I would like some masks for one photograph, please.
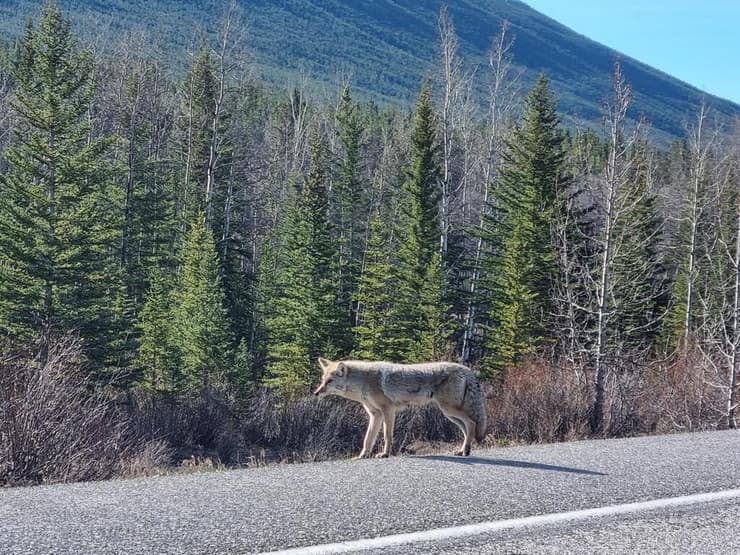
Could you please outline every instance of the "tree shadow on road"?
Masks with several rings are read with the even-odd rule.
[[[444,455],[424,455],[415,457],[416,458],[441,461],[467,465],[488,465],[540,470],[570,473],[583,475],[600,476],[605,476],[608,474],[600,472],[583,469],[559,466],[540,463],[513,460],[476,457],[463,457]]]

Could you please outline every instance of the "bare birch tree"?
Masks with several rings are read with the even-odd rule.
[[[723,392],[725,404],[722,416],[729,428],[736,428],[738,375],[740,367],[740,151],[740,132],[735,137],[728,156],[719,160],[721,167],[717,187],[715,219],[716,239],[713,249],[706,255],[711,269],[711,283],[697,295],[704,313],[701,346],[705,360],[714,370],[715,376],[712,385]]]
[[[600,188],[594,191],[599,220],[594,238],[596,257],[596,264],[591,278],[595,305],[592,316],[595,322],[592,352],[595,386],[595,396],[590,415],[590,425],[593,433],[604,432],[605,385],[609,366],[620,357],[623,362],[626,355],[623,349],[634,348],[631,339],[646,333],[648,328],[654,327],[660,315],[654,314],[654,302],[659,293],[653,284],[656,262],[649,251],[660,229],[652,224],[650,211],[653,165],[650,153],[646,151],[641,120],[636,122],[633,129],[629,132],[627,115],[632,95],[619,64],[615,63],[612,98],[607,101],[604,112],[605,133],[608,143],[608,153]]]
[[[717,195],[718,187],[710,183],[713,173],[711,166],[713,153],[717,145],[718,130],[709,128],[707,121],[710,111],[706,104],[702,102],[693,125],[687,127],[687,138],[688,156],[684,187],[677,196],[675,189],[668,192],[670,196],[679,200],[678,213],[678,252],[679,262],[674,283],[673,304],[669,321],[669,333],[673,336],[667,338],[672,346],[686,342],[696,331],[695,314],[697,307],[697,281],[702,272],[700,266],[707,253],[711,239],[710,227],[712,207],[717,205],[713,197]]]
[[[461,142],[461,132],[471,119],[470,114],[472,109],[471,94],[471,75],[465,71],[462,58],[459,54],[458,41],[453,22],[446,7],[442,7],[438,22],[440,42],[440,55],[441,77],[443,87],[440,110],[442,149],[441,200],[440,204],[441,218],[440,249],[442,260],[447,261],[449,241],[455,219],[455,196],[463,188],[466,167],[460,168],[457,159],[463,146]],[[463,161],[465,156],[463,151],[462,155]]]
[[[489,81],[488,109],[482,151],[480,155],[480,190],[476,197],[479,201],[479,210],[477,214],[476,228],[480,231],[484,225],[483,217],[494,187],[505,139],[511,127],[517,99],[519,74],[513,74],[511,50],[514,41],[508,37],[509,23],[503,21],[499,32],[493,39],[488,58]],[[462,359],[467,362],[470,358],[475,326],[477,305],[476,298],[478,282],[480,277],[480,262],[483,245],[483,236],[479,232],[476,237],[472,263],[472,269],[467,288],[468,297],[465,315],[462,348]]]

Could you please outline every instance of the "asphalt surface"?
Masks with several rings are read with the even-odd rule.
[[[263,468],[116,481],[0,490],[0,553],[254,553],[503,520],[740,488],[740,431],[727,431],[483,450],[474,450],[472,458],[461,458],[444,455],[270,466]],[[505,531],[455,539],[386,548],[372,553],[722,553],[740,552],[740,537],[735,524],[740,516],[739,499]]]

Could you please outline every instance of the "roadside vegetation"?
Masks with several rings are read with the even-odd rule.
[[[316,401],[306,396],[319,377],[316,357],[384,359],[407,362],[450,359],[475,367],[487,384],[490,441],[554,441],[736,426],[737,378],[740,350],[740,130],[713,128],[710,105],[687,117],[686,138],[663,150],[650,143],[646,120],[630,125],[631,86],[616,63],[610,90],[605,90],[602,129],[564,128],[545,75],[529,91],[520,91],[510,55],[510,36],[506,25],[492,41],[489,66],[473,74],[459,55],[453,22],[443,9],[439,22],[439,71],[423,83],[413,113],[354,100],[350,81],[339,84],[335,98],[314,99],[298,85],[285,91],[269,90],[251,75],[236,8],[225,13],[217,38],[194,43],[186,76],[177,78],[140,35],[121,36],[115,55],[98,54],[80,41],[53,1],[17,42],[3,49],[0,62],[0,484],[25,484],[94,479],[159,472],[174,467],[213,467],[348,456],[359,449],[366,418],[359,408],[339,400]],[[397,424],[397,452],[416,452],[456,438],[455,427],[432,408],[404,412]],[[484,80],[490,95],[474,99],[475,80]]]

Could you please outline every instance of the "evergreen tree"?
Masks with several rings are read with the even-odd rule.
[[[668,352],[674,351],[696,333],[695,323],[704,310],[697,302],[697,293],[707,287],[706,278],[711,273],[708,262],[710,251],[712,247],[715,226],[711,216],[714,192],[712,169],[715,154],[717,133],[707,128],[708,109],[703,103],[697,114],[696,122],[685,140],[672,145],[663,162],[674,171],[667,179],[672,180],[671,189],[679,204],[678,228],[675,232],[675,263],[670,306],[662,329],[661,346]]]
[[[77,330],[86,341],[89,357],[98,367],[113,364],[111,348],[125,315],[115,314],[112,299],[122,299],[121,280],[114,267],[116,228],[119,224],[120,205],[112,191],[113,171],[103,160],[110,141],[92,136],[89,109],[94,89],[93,66],[90,54],[79,49],[70,27],[52,0],[44,8],[38,30],[30,23],[21,42],[13,69],[16,91],[12,106],[18,117],[15,140],[5,153],[8,169],[0,178],[0,325],[4,333],[20,339],[40,335],[45,345],[52,333]]]
[[[358,288],[355,298],[359,311],[359,325],[355,327],[357,347],[356,355],[360,358],[375,360],[379,359],[402,360],[402,356],[394,342],[396,338],[392,309],[396,284],[388,239],[385,235],[382,221],[379,214],[375,214],[370,223],[370,232],[365,257],[365,268],[358,281]]]
[[[241,396],[245,396],[252,392],[259,382],[254,372],[255,367],[253,354],[250,350],[246,339],[242,338],[237,346],[234,356],[233,370],[229,378],[230,383],[234,385]]]
[[[542,75],[526,99],[523,120],[515,129],[505,157],[505,163],[501,170],[501,181],[493,196],[491,210],[484,218],[483,234],[486,244],[486,255],[480,262],[486,276],[482,283],[491,297],[488,318],[491,328],[487,343],[487,365],[491,371],[499,370],[539,347],[549,339],[548,322],[552,311],[550,294],[557,276],[556,249],[552,231],[559,206],[559,192],[565,185],[563,173],[563,137],[556,112],[556,102],[549,90],[547,78]]]
[[[449,347],[447,342],[451,333],[450,324],[448,320],[449,307],[445,304],[443,296],[443,288],[441,254],[437,252],[433,256],[428,267],[419,295],[420,319],[418,337],[410,353],[410,359],[418,361],[438,360],[448,353]]]
[[[419,345],[422,335],[434,334],[425,315],[428,310],[421,297],[425,282],[440,250],[440,223],[439,204],[441,196],[440,184],[439,147],[436,140],[435,121],[429,89],[425,86],[421,91],[415,115],[414,127],[411,135],[410,162],[403,188],[401,203],[402,218],[398,232],[399,238],[399,283],[395,311],[398,323],[398,335],[395,339],[402,357],[415,360],[422,355]]]
[[[173,317],[175,313],[173,294],[160,271],[156,270],[153,274],[143,307],[139,315],[137,326],[140,336],[138,363],[140,374],[139,383],[144,389],[160,392],[176,393],[179,389],[179,378],[180,358],[175,333]]]
[[[347,353],[351,348],[352,339],[349,315],[342,308],[339,303],[341,288],[339,280],[339,251],[334,226],[329,217],[328,177],[325,147],[319,132],[315,131],[311,137],[310,148],[310,168],[304,184],[303,199],[311,235],[308,251],[312,274],[311,287],[316,311],[310,327],[313,335],[309,356],[314,360],[319,356],[332,357],[340,352]]]
[[[315,375],[315,367],[310,358],[313,334],[310,327],[316,316],[315,298],[311,290],[313,283],[313,267],[310,257],[311,230],[302,197],[298,192],[290,200],[284,211],[284,220],[279,230],[274,253],[270,252],[264,253],[260,271],[261,317],[265,330],[267,373],[265,384],[289,397],[304,394]]]
[[[215,248],[212,231],[206,230],[202,214],[191,225],[183,247],[183,266],[175,319],[175,337],[182,359],[182,378],[185,389],[193,391],[203,387],[226,386],[230,368],[232,339],[218,265],[218,258]]]
[[[415,115],[415,124],[411,135],[410,154],[411,160],[403,186],[404,196],[402,207],[404,232],[401,254],[403,261],[414,276],[423,279],[434,255],[440,249],[440,226],[439,203],[441,195],[439,183],[440,170],[439,161],[439,146],[436,140],[435,118],[431,101],[429,89],[425,86],[421,91]]]
[[[364,217],[360,168],[361,141],[363,129],[359,106],[352,100],[350,84],[343,89],[337,116],[338,128],[338,138],[342,148],[339,164],[339,179],[337,183],[338,195],[338,224],[340,255],[339,264],[341,287],[341,305],[348,314],[348,321],[355,321],[355,311],[353,301],[357,288],[357,280],[360,273],[362,252],[362,231],[361,222],[366,221]]]
[[[310,143],[311,165],[303,187],[290,201],[280,235],[273,285],[269,286],[264,300],[267,341],[268,376],[266,383],[289,396],[296,395],[304,391],[314,379],[317,356],[331,357],[348,353],[351,347],[351,329],[346,313],[339,304],[340,286],[338,275],[338,247],[328,215],[328,194],[324,147],[320,135],[315,132]]]
[[[98,70],[102,85],[98,96],[105,104],[105,117],[110,118],[109,124],[118,136],[116,155],[117,162],[125,171],[121,171],[121,185],[123,189],[123,211],[120,235],[120,262],[123,271],[127,294],[135,309],[140,309],[148,287],[153,268],[173,268],[176,261],[176,246],[179,236],[176,217],[177,173],[171,162],[170,153],[166,151],[170,137],[168,132],[174,109],[163,92],[168,90],[161,65],[153,57],[143,38],[128,37],[116,46],[111,59]]]
[[[614,230],[615,236],[620,238],[619,247],[615,253],[612,270],[614,285],[612,296],[614,300],[612,321],[614,325],[613,338],[621,347],[640,352],[653,347],[660,329],[661,317],[668,303],[664,269],[659,250],[662,234],[662,224],[657,215],[655,196],[650,189],[652,170],[648,147],[644,142],[635,146],[632,156],[634,162],[630,174],[631,187],[625,188],[622,194],[627,195],[621,203],[629,207],[630,200],[638,199],[619,221]]]
[[[184,93],[185,97],[182,112],[183,121],[181,154],[183,158],[185,174],[179,200],[181,224],[184,228],[188,222],[194,221],[199,213],[205,213],[207,208],[206,186],[211,144],[211,118],[216,100],[216,86],[215,69],[211,59],[209,46],[201,44],[185,81]]]

